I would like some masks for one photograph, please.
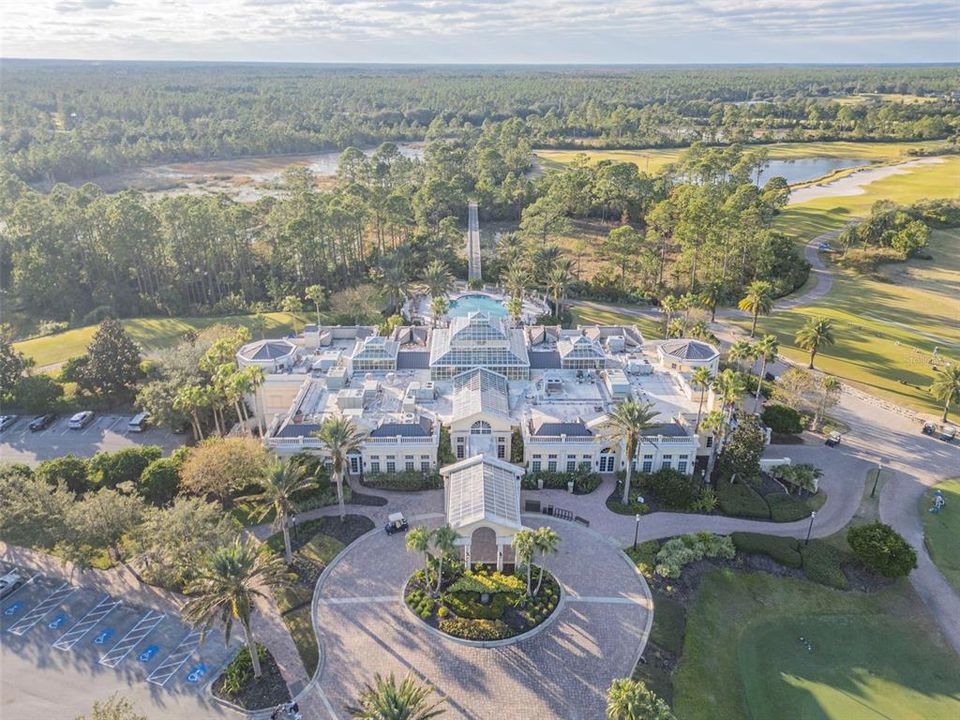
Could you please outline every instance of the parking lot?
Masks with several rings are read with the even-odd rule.
[[[183,444],[189,436],[172,433],[169,429],[150,426],[143,432],[129,432],[128,425],[131,415],[98,415],[83,429],[69,429],[69,415],[60,416],[46,429],[34,432],[27,428],[33,416],[21,416],[14,425],[0,433],[0,460],[32,464],[69,454],[88,457],[99,451],[114,451],[139,445],[157,445],[163,448],[165,454]]]
[[[2,652],[2,699],[0,715],[26,720],[33,718],[72,717],[88,712],[94,700],[105,699],[117,691],[138,703],[149,717],[216,717],[226,712],[210,701],[207,689],[241,645],[235,636],[227,647],[219,630],[211,631],[204,640],[176,615],[145,607],[137,607],[81,585],[20,570],[27,583],[0,601],[0,648]],[[0,573],[14,570],[10,565],[0,565]]]

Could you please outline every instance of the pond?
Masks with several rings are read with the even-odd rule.
[[[778,176],[784,177],[789,185],[815,180],[838,170],[854,167],[870,165],[868,161],[861,159],[826,157],[812,157],[808,158],[785,160],[771,160],[759,174],[759,186],[765,184],[770,178]]]
[[[449,306],[448,315],[452,317],[464,316],[472,312],[478,311],[487,313],[492,317],[503,317],[507,315],[507,309],[501,301],[493,297],[482,294],[468,294],[451,301]]]

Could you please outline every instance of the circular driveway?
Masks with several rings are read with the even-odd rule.
[[[613,544],[584,527],[546,517],[524,516],[524,523],[532,527],[550,524],[562,537],[558,553],[543,562],[562,584],[568,596],[555,621],[534,637],[501,648],[474,648],[434,635],[405,609],[400,595],[404,582],[422,563],[422,556],[405,551],[404,536],[376,532],[355,542],[330,569],[318,589],[317,626],[320,632],[321,664],[318,687],[331,718],[346,718],[345,706],[352,703],[359,689],[375,675],[393,673],[399,678],[411,673],[447,698],[445,717],[478,720],[503,720],[507,718],[593,720],[604,715],[606,692],[613,678],[630,675],[648,634],[653,608],[647,585]]]

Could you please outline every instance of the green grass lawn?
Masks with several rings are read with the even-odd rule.
[[[943,482],[929,489],[925,494],[919,508],[923,518],[926,547],[933,561],[950,584],[960,593],[960,477]],[[935,488],[941,490],[945,500],[945,507],[938,513],[930,513]]]
[[[757,720],[790,718],[815,720],[830,718],[849,720],[871,720],[878,718],[929,720],[956,717],[960,714],[960,676],[955,659],[945,652],[939,652],[916,641],[918,629],[914,622],[892,623],[887,617],[874,615],[816,615],[774,618],[749,624],[740,638],[737,656],[739,672],[750,718]],[[801,636],[810,642],[812,650],[798,640]]]
[[[601,310],[587,307],[575,307],[570,309],[574,325],[578,324],[585,325],[593,324],[610,325],[636,325],[645,338],[661,338],[663,335],[660,323],[647,317],[629,315],[619,311],[617,306],[611,305],[606,309]]]
[[[241,325],[251,329],[255,323],[254,315],[186,318],[134,318],[121,321],[128,333],[147,352],[173,346],[189,330],[199,331],[217,324]],[[33,358],[38,368],[61,363],[72,357],[83,354],[98,326],[92,325],[60,333],[15,343],[14,347],[28,357]],[[303,323],[315,321],[315,316],[304,314],[295,321],[290,313],[264,313],[265,323],[264,333],[266,337],[277,337],[294,331],[294,321],[298,330],[302,329]]]
[[[762,147],[768,148],[770,159],[783,160],[818,157],[830,157],[860,159],[870,162],[889,162],[909,158],[908,151],[912,149],[937,147],[945,144],[940,141],[862,143],[837,141],[839,142],[780,143],[747,146],[747,150]],[[534,152],[544,169],[557,169],[572,162],[578,154],[586,154],[592,164],[607,159],[618,162],[634,162],[642,172],[657,173],[667,164],[675,162],[686,152],[686,148],[627,150],[606,150],[586,148],[582,150],[560,150],[538,149]]]
[[[846,720],[850,718],[922,718],[929,720],[956,718],[960,712],[960,663],[936,632],[921,603],[905,581],[875,593],[843,592],[794,578],[778,578],[765,573],[741,573],[723,569],[706,576],[689,611],[682,660],[674,675],[674,713],[685,720],[720,720],[806,718]],[[799,643],[800,635],[813,639],[812,652]]]

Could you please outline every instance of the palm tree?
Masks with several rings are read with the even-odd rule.
[[[820,317],[811,317],[800,330],[796,333],[795,340],[798,347],[810,352],[809,370],[814,368],[814,359],[820,348],[824,345],[832,345],[835,341],[833,334],[833,325],[831,320]]]
[[[695,369],[691,377],[691,384],[699,390],[700,397],[698,407],[697,417],[694,431],[695,435],[699,429],[705,393],[712,383],[712,376],[708,367],[702,366]]]
[[[373,682],[365,684],[358,696],[358,706],[346,708],[354,720],[429,720],[445,713],[445,709],[440,708],[444,699],[429,705],[428,698],[432,692],[430,688],[417,684],[412,676],[405,677],[398,685],[392,672],[386,679],[378,673],[374,675]]]
[[[642,681],[634,680],[627,678],[618,678],[613,680],[608,692],[606,714],[607,720],[676,720],[667,703],[650,691]]]
[[[400,264],[392,263],[380,268],[377,274],[377,278],[383,291],[388,299],[391,307],[391,314],[397,314],[403,302],[407,298],[410,289],[406,272]]]
[[[265,370],[261,367],[257,366],[247,366],[242,372],[246,389],[250,392],[254,394],[255,398],[260,394],[260,389],[264,384],[266,376]],[[263,414],[260,409],[264,407],[263,403],[255,400],[258,431],[261,439],[263,438],[265,432]]]
[[[766,370],[767,363],[775,360],[778,354],[779,346],[777,336],[772,334],[768,334],[755,344],[756,355],[760,358],[761,362],[753,411],[755,414],[758,410],[762,385]]]
[[[526,568],[527,590],[527,596],[532,597],[532,566],[534,554],[536,550],[536,541],[534,531],[527,529],[522,529],[515,533],[512,541],[512,545],[514,549],[516,564]]]
[[[931,385],[930,389],[937,401],[943,403],[942,422],[947,422],[950,404],[960,403],[960,365],[954,364],[938,370],[937,377]]]
[[[748,287],[745,295],[738,303],[738,309],[752,314],[753,320],[751,328],[750,337],[754,337],[758,318],[761,314],[766,315],[770,313],[773,308],[773,287],[770,282],[762,280],[752,281]]]
[[[456,550],[456,542],[460,537],[459,533],[448,525],[443,525],[435,530],[432,535],[433,545],[438,555],[438,566],[437,571],[438,577],[437,590],[438,594],[442,588],[443,564],[445,558],[453,555]]]
[[[291,323],[295,334],[299,333],[298,327],[299,319],[298,315],[303,309],[303,303],[301,299],[294,295],[288,295],[281,300],[280,309],[291,316]]]
[[[745,340],[738,340],[731,346],[728,354],[730,360],[736,364],[738,370],[742,370],[742,362],[745,360],[754,360],[756,356],[756,351],[753,344]]]
[[[560,537],[558,533],[548,526],[537,528],[534,534],[534,541],[535,551],[542,557],[547,555],[556,553],[560,542]],[[544,570],[542,562],[540,563],[537,585],[533,592],[534,596],[538,595],[543,582]]]
[[[351,420],[340,415],[326,417],[315,435],[330,458],[334,480],[336,484],[340,518],[343,522],[345,515],[343,485],[348,453],[359,451],[365,436]]]
[[[449,309],[449,301],[445,295],[439,295],[432,297],[430,305],[434,325],[437,325],[439,320],[446,314]]]
[[[255,508],[253,519],[258,522],[262,521],[272,510],[274,514],[273,525],[275,529],[280,529],[283,535],[286,561],[288,565],[293,561],[289,527],[291,518],[297,510],[297,503],[293,498],[299,492],[316,487],[316,483],[314,479],[305,475],[303,466],[289,461],[276,460],[267,467],[261,492],[241,498],[240,500],[252,503]]]
[[[174,410],[188,414],[190,418],[195,441],[203,440],[203,433],[198,413],[209,406],[209,396],[202,387],[191,385],[182,387],[178,390],[172,404]]]
[[[406,540],[406,549],[409,551],[423,553],[424,557],[425,580],[429,583],[429,550],[433,532],[422,525],[412,529],[407,533]]]
[[[652,403],[630,400],[620,404],[609,414],[608,419],[613,428],[613,437],[625,445],[626,455],[626,472],[622,497],[622,503],[626,506],[629,502],[629,494],[634,460],[641,440],[643,431],[653,426],[651,420],[659,414]]]
[[[678,311],[680,303],[678,298],[671,294],[662,298],[660,302],[660,309],[664,317],[663,319],[664,329],[669,328],[671,319],[673,318],[673,314]]]
[[[721,401],[721,411],[725,416],[730,409],[731,410],[736,403],[742,396],[746,390],[745,383],[741,375],[728,368],[720,372],[713,380],[713,387],[714,391]]]
[[[553,298],[556,315],[559,320],[562,316],[562,303],[567,289],[574,279],[569,262],[559,262],[555,266],[548,275],[546,280],[547,286]]]
[[[321,314],[320,309],[325,299],[325,289],[322,285],[317,284],[306,287],[304,296],[315,304],[317,315],[317,327],[321,327]]]
[[[713,433],[713,441],[708,461],[707,476],[709,478],[714,464],[717,452],[721,443],[726,425],[726,416],[720,411],[715,410],[706,414],[701,420],[700,427],[705,431]]]
[[[518,296],[515,295],[510,297],[506,303],[506,307],[514,323],[518,325],[522,316],[523,310],[523,300]]]
[[[446,264],[441,260],[435,259],[428,264],[425,269],[422,283],[423,287],[431,298],[436,298],[444,296],[452,289],[454,280],[452,275],[448,269]]]
[[[238,537],[233,544],[221,547],[212,552],[199,567],[196,578],[187,585],[185,591],[189,598],[183,607],[182,616],[195,627],[201,626],[201,644],[214,624],[219,624],[224,634],[225,643],[229,644],[234,621],[240,622],[251,658],[255,677],[261,677],[261,668],[251,626],[251,618],[257,598],[268,597],[263,589],[278,590],[290,584],[291,578],[281,558],[268,554],[261,553],[253,541],[243,541]]]
[[[518,298],[522,300],[527,287],[530,283],[530,275],[522,265],[517,264],[511,266],[507,271],[504,281],[504,285],[510,296]]]

